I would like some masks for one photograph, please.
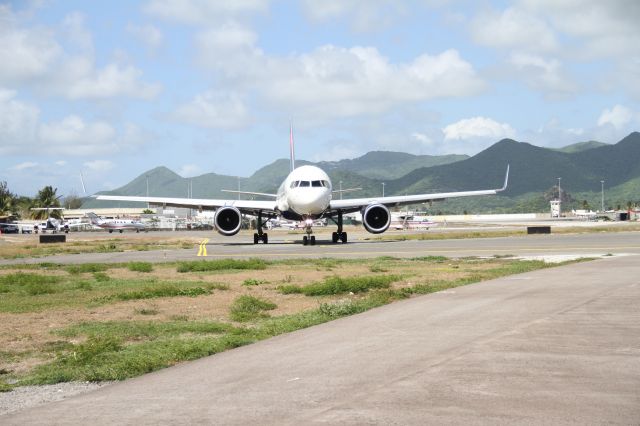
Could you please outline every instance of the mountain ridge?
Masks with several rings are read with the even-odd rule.
[[[329,175],[336,190],[341,180],[343,188],[362,187],[355,197],[371,197],[381,195],[383,181],[386,195],[398,194],[443,192],[495,188],[502,186],[506,165],[511,164],[509,187],[499,196],[513,199],[530,194],[541,193],[556,185],[560,176],[563,188],[576,193],[586,193],[585,197],[594,198],[601,186],[600,181],[604,180],[609,188],[619,188],[620,196],[633,196],[636,186],[635,182],[640,182],[640,133],[633,132],[615,144],[585,143],[579,149],[566,152],[508,139],[501,140],[472,157],[462,156],[444,158],[445,163],[418,167],[424,156],[395,152],[373,151],[355,159],[314,163],[302,160],[297,160],[297,165],[312,164],[323,168]],[[121,188],[103,193],[126,195],[146,195],[147,175],[150,196],[188,197],[189,185],[193,188],[193,198],[229,198],[229,194],[220,193],[220,189],[237,189],[260,192],[274,193],[289,171],[289,159],[279,159],[259,169],[247,178],[241,178],[210,173],[191,178],[184,178],[167,168],[160,166],[143,173]],[[368,170],[385,167],[390,169],[406,167],[412,170],[398,177],[365,176]],[[96,199],[84,208],[100,207]],[[458,161],[445,162],[453,158]]]

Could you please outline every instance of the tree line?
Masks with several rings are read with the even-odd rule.
[[[63,207],[73,209],[81,208],[82,203],[82,199],[76,195],[72,194],[64,198],[57,194],[57,189],[50,186],[46,186],[39,190],[35,197],[19,196],[11,192],[8,187],[6,181],[0,182],[0,216],[11,216],[20,219],[30,219],[41,220],[45,219],[49,216],[59,218],[63,215],[60,210],[31,210],[34,209],[43,209],[55,207]]]

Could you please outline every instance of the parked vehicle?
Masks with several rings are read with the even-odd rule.
[[[4,234],[15,233],[19,233],[19,230],[17,225],[9,223],[0,223],[0,233]]]

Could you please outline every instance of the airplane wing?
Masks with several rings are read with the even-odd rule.
[[[480,190],[472,191],[441,193],[423,194],[399,196],[378,197],[336,200],[332,200],[329,207],[333,211],[341,210],[344,212],[351,212],[356,211],[367,205],[376,203],[391,207],[435,201],[442,201],[449,198],[486,195],[493,195],[505,190],[508,183],[509,167],[508,165],[503,186],[498,189]]]
[[[153,197],[133,196],[98,195],[95,199],[102,200],[138,202],[142,202],[165,207],[171,207],[188,208],[200,210],[215,210],[220,207],[227,206],[232,206],[237,208],[241,213],[256,215],[260,210],[264,213],[274,212],[276,207],[275,201],[235,200],[200,199],[184,198]]]

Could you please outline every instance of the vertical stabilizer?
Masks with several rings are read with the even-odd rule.
[[[295,168],[295,156],[294,143],[293,132],[291,122],[290,123],[290,171],[293,171]]]
[[[84,182],[82,171],[80,171],[80,176],[83,192],[86,197],[87,194]]]

